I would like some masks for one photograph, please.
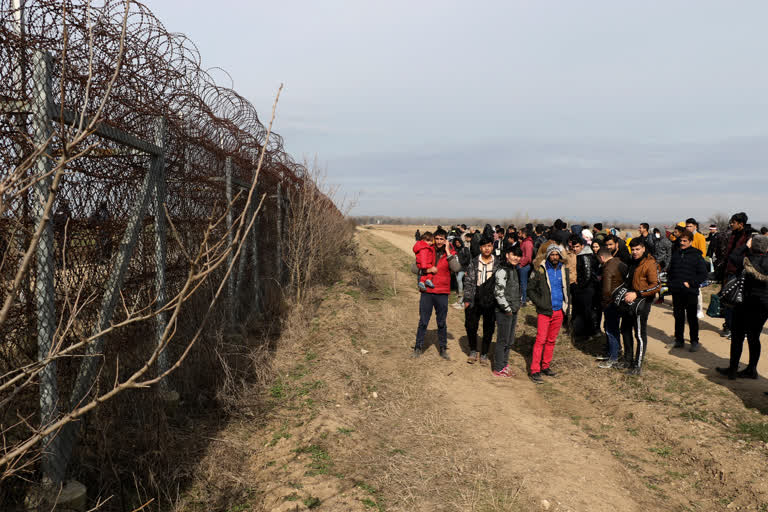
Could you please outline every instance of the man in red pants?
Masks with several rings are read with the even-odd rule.
[[[568,272],[561,260],[565,253],[564,247],[555,244],[547,248],[546,256],[534,273],[528,288],[528,296],[535,306],[537,311],[537,334],[533,349],[532,359],[530,369],[530,379],[537,384],[543,383],[542,374],[553,378],[556,373],[549,367],[553,357],[555,343],[564,319],[568,312],[569,307],[568,284]]]

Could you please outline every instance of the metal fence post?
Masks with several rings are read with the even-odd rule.
[[[280,213],[281,221],[283,225],[283,230],[289,229],[288,223],[290,207],[290,199],[291,195],[289,189],[282,199]],[[290,276],[290,270],[287,265],[284,264],[281,269],[281,276],[282,282],[289,282]],[[282,238],[281,240],[281,246],[282,244]]]
[[[164,206],[166,199],[165,166],[164,152],[152,157],[152,167],[157,169],[154,200],[155,256],[156,273],[155,278],[155,287],[157,306],[158,310],[163,308],[167,303],[166,288],[166,262],[167,248],[166,223]],[[154,142],[158,147],[164,150],[165,144],[165,118],[159,117],[155,119]],[[167,325],[167,312],[160,312],[156,317],[156,332],[158,345],[162,342],[162,337]],[[160,375],[169,369],[167,346],[159,353],[157,361],[157,371]],[[169,391],[166,377],[159,382],[160,391]]]
[[[38,350],[38,359],[43,360],[50,355],[56,326],[55,290],[54,281],[55,277],[54,238],[51,212],[45,213],[45,204],[50,193],[52,181],[51,171],[52,167],[47,148],[52,131],[48,113],[52,100],[51,55],[39,51],[34,57],[33,82],[35,89],[31,107],[32,138],[36,149],[45,149],[34,165],[34,173],[41,178],[35,186],[32,198],[32,209],[36,225],[44,224],[36,252],[36,270],[34,291],[36,311]],[[58,391],[56,362],[49,362],[43,369],[40,375],[40,417],[41,427],[47,425],[57,416],[59,396]],[[44,478],[55,484],[61,483],[65,475],[65,465],[61,463],[61,441],[54,433],[42,440],[45,450],[42,461]]]
[[[259,245],[258,229],[259,219],[257,218],[253,224],[251,239],[251,261],[253,281],[253,303],[252,307],[256,312],[260,312],[260,282],[258,258],[258,243]],[[259,187],[257,183],[254,192],[254,212],[255,212],[259,202]]]
[[[226,218],[227,238],[228,244],[230,251],[227,257],[227,268],[231,267],[233,259],[232,245],[234,235],[232,231],[233,223],[233,210],[234,206],[232,203],[233,198],[232,175],[232,161],[231,157],[226,157],[225,164],[226,196],[227,205],[228,209]],[[234,319],[234,284],[233,273],[230,272],[227,282],[228,306],[229,317],[230,321]]]
[[[241,303],[240,296],[242,288],[242,284],[245,274],[245,268],[248,261],[248,254],[249,250],[248,239],[251,231],[243,231],[242,240],[241,251],[238,257],[236,278],[234,287],[235,291],[235,308],[238,321],[240,320],[244,305]],[[253,205],[250,205],[248,209],[243,215],[242,224],[243,228],[247,225],[250,215],[253,210]]]
[[[153,194],[161,160],[152,159],[149,170],[146,174],[132,212],[129,217],[125,231],[113,263],[111,271],[105,286],[96,324],[93,330],[94,334],[107,329],[111,322],[123,282],[140,233],[147,210],[148,204]],[[70,407],[74,409],[80,405],[87,395],[98,373],[98,365],[103,353],[104,337],[100,337],[89,344],[79,369],[70,397]],[[64,455],[65,463],[69,462],[74,444],[78,422],[73,422],[66,425],[61,435],[66,438],[66,451]]]
[[[276,239],[275,243],[276,251],[276,262],[275,273],[277,281],[281,285],[283,284],[282,275],[282,265],[283,261],[282,248],[282,184],[278,181],[277,185],[276,196]]]

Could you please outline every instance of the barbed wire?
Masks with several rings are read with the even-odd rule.
[[[99,304],[127,229],[150,165],[151,156],[94,132],[83,137],[75,147],[67,143],[91,119],[98,119],[100,128],[130,135],[151,145],[158,141],[157,119],[163,119],[161,144],[164,161],[165,208],[181,239],[160,252],[155,252],[155,217],[161,209],[159,203],[140,220],[140,227],[120,291],[125,308],[140,308],[157,301],[158,254],[165,254],[163,284],[171,297],[186,280],[187,253],[202,242],[202,228],[215,213],[227,209],[227,183],[252,183],[262,149],[265,159],[258,178],[258,191],[267,201],[256,227],[260,237],[247,261],[254,267],[247,284],[252,287],[265,275],[280,281],[280,263],[269,252],[271,246],[278,246],[285,190],[300,187],[309,174],[285,152],[281,136],[267,132],[252,104],[232,89],[218,85],[202,65],[195,43],[182,34],[169,32],[143,3],[128,1],[27,0],[21,11],[16,0],[0,0],[0,180],[5,184],[0,211],[0,279],[6,294],[36,228],[36,203],[30,187],[35,174],[29,163],[45,139],[46,158],[66,157],[66,171],[56,192],[51,225],[53,233],[49,261],[53,274],[56,318],[46,320],[59,325],[75,292],[82,298],[77,323],[71,326],[67,342],[88,336],[100,316]],[[31,269],[0,328],[0,384],[13,371],[39,359],[40,306],[36,302],[39,270]],[[132,326],[109,343],[103,353],[120,359],[120,370],[140,363],[151,340],[152,324],[146,321]],[[42,88],[35,66],[42,51],[51,56],[50,69],[52,108],[62,112],[49,134],[36,133],[30,112]],[[39,427],[31,418],[38,414],[39,400],[26,389],[17,395],[0,393],[7,406],[0,413],[0,433],[11,424],[21,431]],[[66,411],[64,391],[74,388],[79,359],[58,361],[58,408]],[[183,312],[192,328],[197,320],[194,305]],[[244,207],[243,197],[234,200],[233,210]],[[221,309],[248,307],[227,303]],[[127,344],[126,337],[146,341]],[[23,168],[18,181],[9,178]],[[113,375],[105,368],[101,379]]]

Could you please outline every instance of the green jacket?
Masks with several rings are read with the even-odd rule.
[[[534,270],[528,284],[527,295],[536,308],[537,313],[549,316],[553,315],[550,284],[548,275],[545,267],[546,263],[546,258]],[[569,273],[564,263],[561,266],[563,289],[563,303],[562,310],[565,316],[570,315],[570,301],[568,281]]]

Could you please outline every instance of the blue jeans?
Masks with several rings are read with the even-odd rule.
[[[462,296],[463,298],[463,290],[464,286],[463,284],[463,280],[465,273],[464,271],[460,271],[456,274],[457,288],[457,292],[458,296]]]
[[[521,292],[522,302],[525,303],[527,302],[527,288],[529,276],[532,268],[531,264],[519,268],[519,279]]]
[[[604,326],[606,334],[608,347],[608,356],[610,361],[617,361],[620,344],[620,314],[615,304],[611,304],[603,311],[604,319]]]
[[[420,294],[420,303],[419,307],[420,315],[414,349],[422,350],[426,331],[434,308],[436,316],[438,341],[440,351],[447,349],[447,331],[446,320],[447,316],[449,295],[424,292]]]

